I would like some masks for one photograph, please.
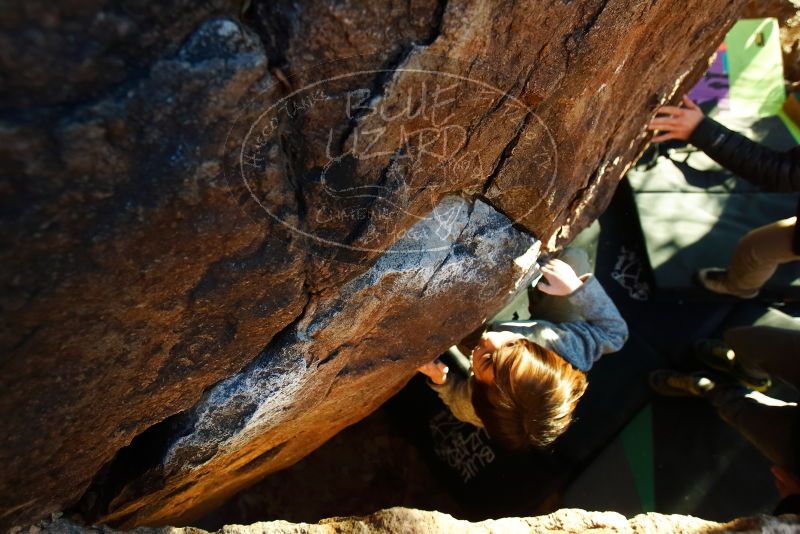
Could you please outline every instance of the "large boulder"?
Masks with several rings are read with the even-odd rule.
[[[0,463],[0,526],[22,524],[73,505],[88,517],[131,525],[184,522],[242,487],[298,460],[348,424],[363,418],[412,376],[415,368],[479,325],[525,280],[539,241],[547,248],[558,247],[602,212],[620,177],[646,144],[645,124],[658,104],[667,102],[697,77],[745,0],[582,0],[549,4],[416,0],[406,3],[309,1],[109,2],[68,0],[57,5],[34,0],[0,6],[0,168],[2,316],[0,374]]]

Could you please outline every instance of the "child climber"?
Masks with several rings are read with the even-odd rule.
[[[587,387],[586,373],[602,355],[618,351],[623,346],[628,334],[627,325],[596,278],[590,274],[577,275],[576,270],[588,274],[589,268],[585,253],[579,249],[567,249],[562,256],[566,261],[552,259],[540,266],[544,280],[536,287],[546,294],[534,311],[540,318],[527,321],[493,322],[472,350],[469,377],[456,373],[448,373],[448,368],[438,359],[420,368],[420,372],[428,376],[430,385],[458,419],[486,429],[492,439],[508,449],[522,449],[530,445],[542,447],[552,443],[569,426],[574,408]]]

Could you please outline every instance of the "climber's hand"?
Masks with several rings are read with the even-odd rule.
[[[800,494],[800,479],[796,476],[784,469],[774,465],[771,469],[775,480],[775,485],[781,497],[784,498],[790,495],[796,494]]]
[[[583,282],[577,275],[570,265],[561,260],[555,259],[551,259],[539,267],[543,275],[543,280],[537,285],[538,289],[547,294],[558,296],[565,296],[570,294],[583,285]]]
[[[427,376],[435,384],[441,385],[445,383],[449,369],[446,365],[437,358],[437,359],[418,368],[419,372]]]
[[[660,107],[658,111],[659,116],[653,119],[648,125],[648,129],[659,131],[659,135],[652,138],[651,142],[656,143],[673,139],[682,140],[686,141],[704,117],[702,110],[685,94],[682,99],[685,107],[667,106]]]

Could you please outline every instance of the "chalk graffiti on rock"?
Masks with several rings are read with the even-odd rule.
[[[491,84],[456,73],[473,71],[463,66],[438,64],[439,69],[400,68],[389,71],[367,70],[323,71],[319,80],[307,82],[289,94],[269,93],[253,107],[264,110],[232,133],[238,155],[232,159],[250,195],[271,218],[301,234],[333,246],[379,252],[399,238],[400,232],[428,216],[446,194],[479,194],[500,161],[509,158],[504,150],[513,139],[513,146],[526,154],[524,171],[545,180],[555,181],[557,153],[552,135],[531,109],[516,97]],[[308,216],[302,228],[290,211],[274,209],[268,194],[277,186],[294,189]],[[455,230],[453,217],[436,218],[442,229],[435,232],[437,239],[425,246],[448,248]],[[345,231],[338,240],[335,233],[354,220],[362,230],[355,238]],[[302,154],[293,153],[294,140],[304,147]],[[375,83],[376,78],[391,76],[391,82]]]

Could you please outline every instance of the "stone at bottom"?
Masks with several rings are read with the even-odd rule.
[[[712,532],[716,534],[733,533],[779,533],[800,532],[800,517],[796,515],[771,516],[765,515],[734,519],[726,523],[719,523],[690,516],[651,513],[641,514],[629,519],[616,512],[594,512],[577,509],[562,509],[548,515],[532,517],[495,519],[472,523],[438,512],[395,507],[363,517],[329,518],[314,524],[279,521],[261,522],[248,525],[226,525],[213,534],[331,534],[335,533],[384,534],[404,532],[445,533],[492,533],[513,534],[517,533],[558,534],[578,533],[590,531],[597,533],[669,533]],[[27,527],[11,529],[10,534],[114,534],[122,532],[105,526],[83,527],[63,518],[55,517]],[[138,534],[203,534],[207,531],[191,527],[182,528],[168,527],[150,528],[140,527],[132,531]]]

